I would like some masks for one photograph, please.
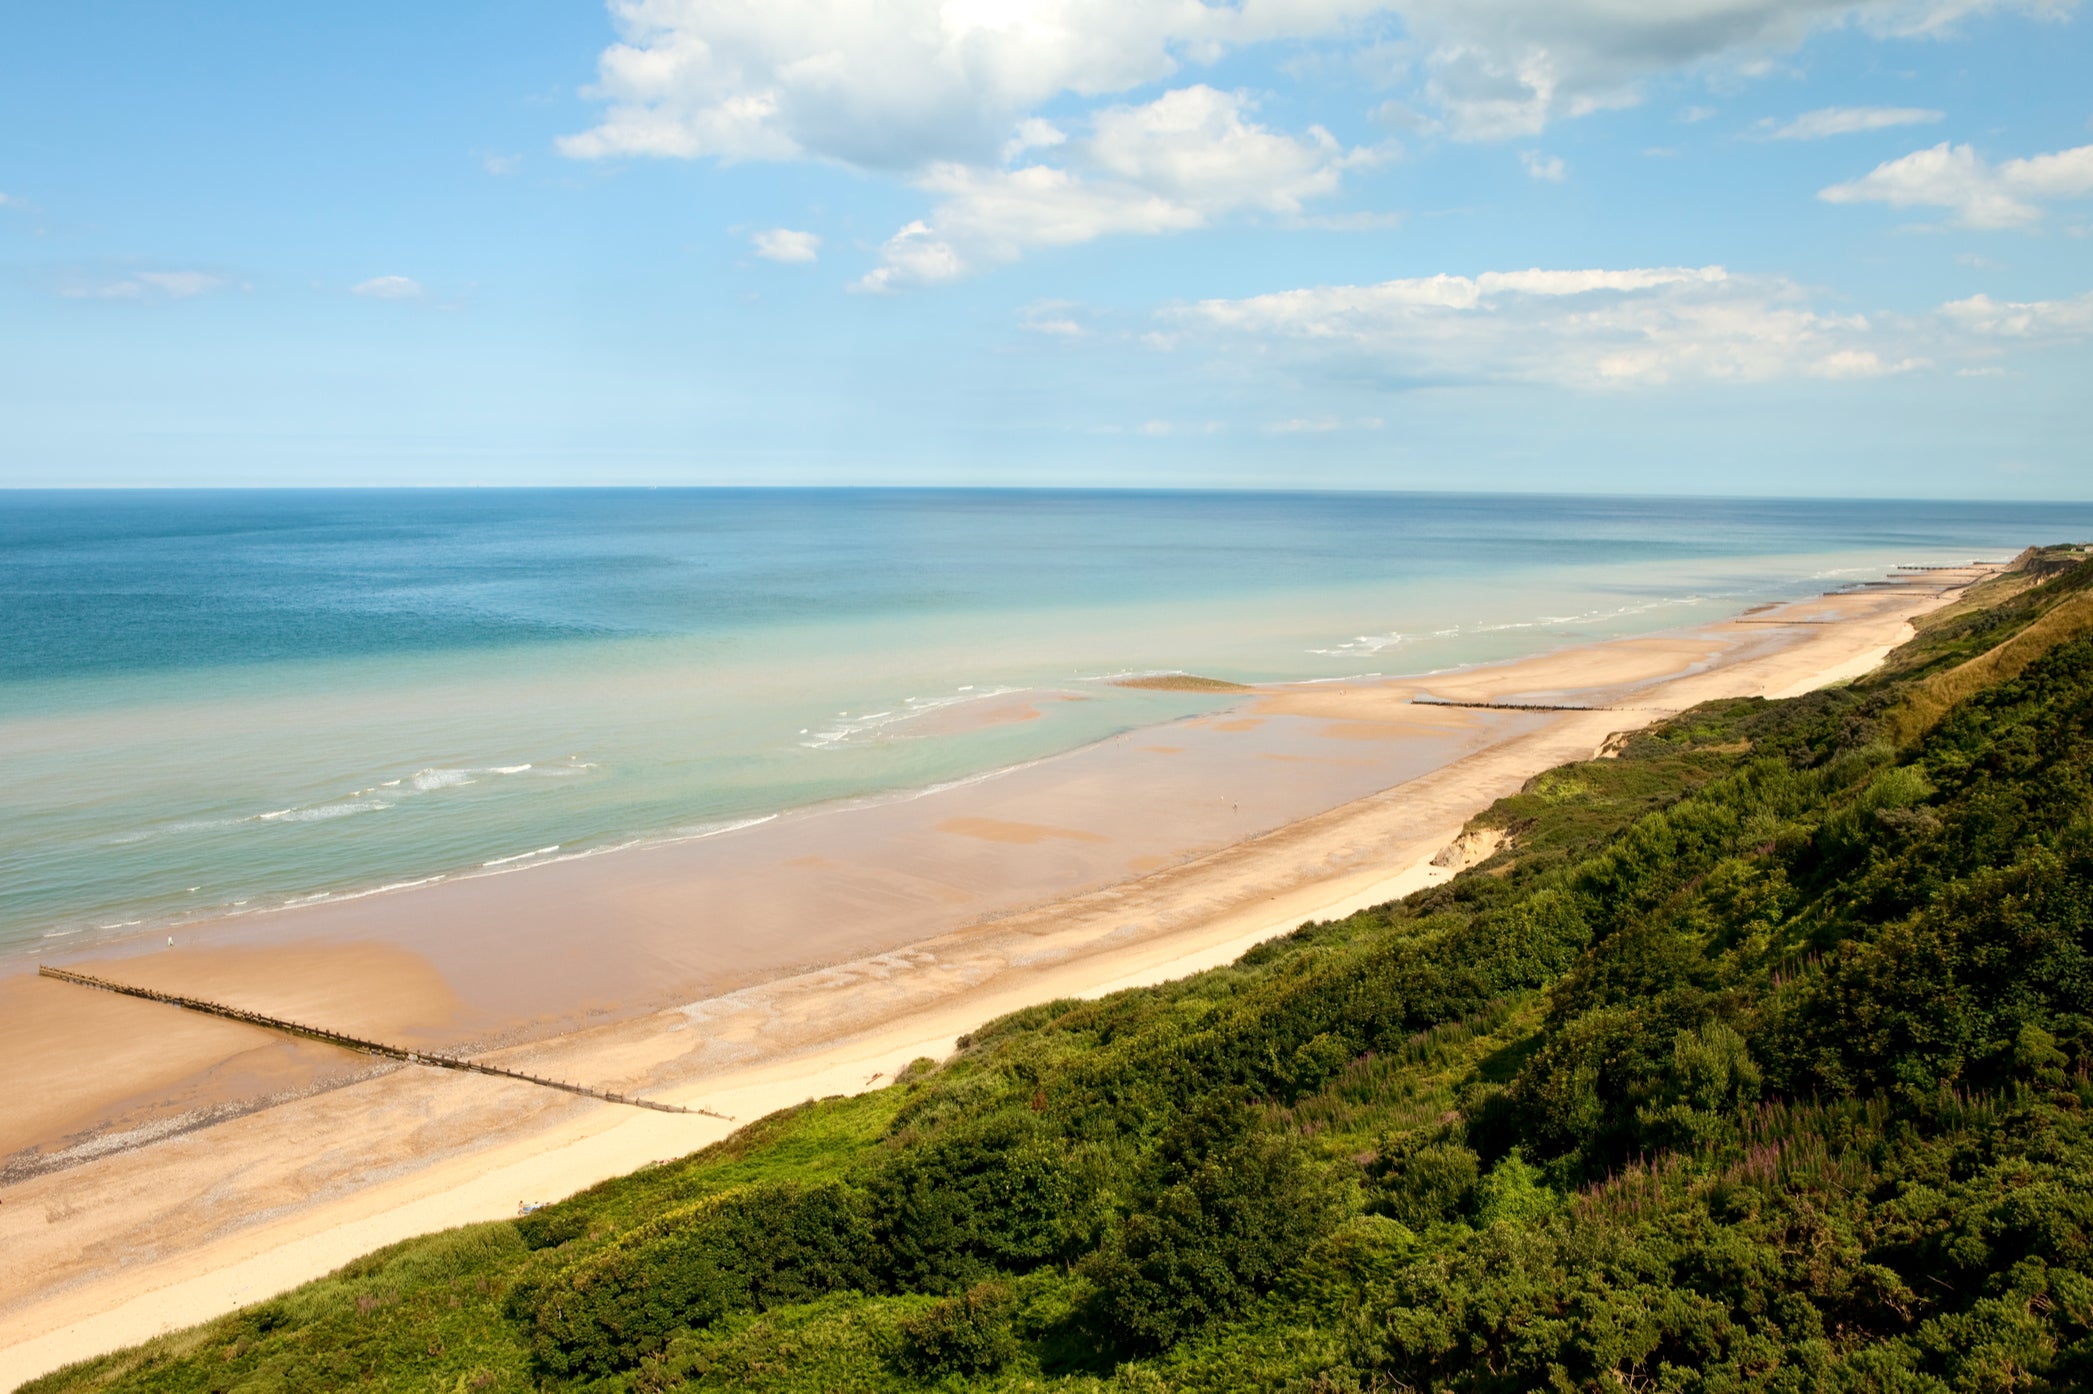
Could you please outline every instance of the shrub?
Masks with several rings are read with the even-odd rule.
[[[948,1375],[973,1376],[995,1372],[1016,1354],[1017,1344],[1009,1323],[1014,1301],[1008,1287],[994,1281],[977,1284],[964,1293],[942,1300],[919,1315],[902,1321],[899,1362],[904,1371],[919,1377],[936,1378]]]
[[[1472,1206],[1480,1173],[1479,1157],[1472,1149],[1457,1143],[1436,1142],[1394,1147],[1384,1153],[1368,1172],[1374,1186],[1373,1209],[1416,1229],[1462,1217]]]
[[[1312,1163],[1298,1136],[1268,1129],[1242,1104],[1208,1099],[1188,1110],[1163,1136],[1134,1208],[1114,1240],[1093,1254],[1084,1267],[1100,1292],[1095,1314],[1104,1331],[1133,1349],[1161,1349],[1214,1321],[1237,1314],[1275,1284],[1286,1268],[1339,1219],[1332,1186]]]
[[[552,1248],[586,1235],[589,1229],[589,1214],[584,1208],[571,1205],[552,1205],[516,1219],[515,1227],[527,1247],[532,1250]]]
[[[872,1238],[861,1197],[838,1184],[810,1188],[770,1183],[723,1194],[655,1220],[571,1266],[525,1295],[533,1324],[533,1354],[543,1368],[555,1374],[590,1375],[624,1369],[661,1348],[673,1331],[687,1325],[705,1325],[734,1310],[796,1302],[836,1290],[872,1288]]]
[[[1067,1143],[1029,1107],[1016,1106],[945,1128],[939,1135],[897,1153],[870,1184],[882,1270],[897,1289],[917,1291],[954,1291],[997,1270],[1023,1270],[1052,1259],[1073,1257],[1089,1246],[1096,1229],[1087,1216],[1096,1197],[1085,1195],[1071,1170]]]

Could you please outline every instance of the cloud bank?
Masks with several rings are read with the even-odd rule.
[[[1021,122],[1058,98],[1107,99],[1263,42],[1394,43],[1417,64],[1419,92],[1462,138],[1531,136],[1554,119],[1630,104],[1653,75],[1713,64],[1745,64],[1791,50],[1821,28],[1856,27],[1884,36],[1938,36],[1968,17],[2000,10],[2060,18],[2074,0],[1673,0],[1661,5],[1607,0],[1142,0],[882,0],[612,0],[609,8],[619,39],[602,53],[594,94],[608,109],[596,125],[559,142],[570,156],[651,155],[749,160],[824,159],[866,168],[908,172],[939,161],[990,164]]]
[[[1446,275],[1283,291],[1243,298],[1199,301],[1163,312],[1170,331],[1223,352],[1247,351],[1355,382],[1393,388],[1529,382],[1583,390],[1615,390],[1683,384],[1879,378],[1945,363],[1974,363],[1998,358],[2006,341],[2060,341],[2093,336],[2093,294],[2050,302],[1998,302],[1981,295],[1947,304],[1923,318],[1832,312],[1816,307],[1808,290],[1780,277],[1735,275],[1720,266],[1489,272],[1474,277]]]
[[[557,142],[567,156],[825,162],[906,179],[934,202],[887,240],[860,289],[882,290],[947,281],[1042,246],[1067,246],[1106,235],[1181,232],[1238,212],[1279,212],[1303,221],[1302,204],[1335,192],[1346,164],[1359,158],[1320,130],[1288,133],[1255,122],[1253,98],[1199,81],[1195,72],[1254,45],[1283,44],[1349,55],[1379,54],[1403,100],[1430,113],[1421,123],[1460,141],[1535,136],[1553,122],[1637,103],[1653,77],[1680,72],[1751,72],[1824,28],[1850,27],[1885,36],[1932,36],[1993,10],[2060,17],[2076,0],[1670,0],[1663,5],[1597,0],[986,0],[610,0],[617,40],[602,52],[591,96],[604,105],[598,122]],[[1793,137],[1888,117],[1825,112],[1798,119]],[[1160,85],[1169,89],[1145,102],[1130,95]],[[1559,164],[1543,162],[1538,177],[1559,177]]]

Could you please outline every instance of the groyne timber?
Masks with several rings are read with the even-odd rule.
[[[140,998],[273,1031],[407,1063],[512,1079],[620,1105],[678,1114],[696,1114],[731,1122],[736,1120],[710,1110],[669,1104],[483,1063],[461,1057],[393,1045],[310,1024],[295,1022],[224,1004],[118,982],[47,965],[39,965],[38,975],[84,987]]]

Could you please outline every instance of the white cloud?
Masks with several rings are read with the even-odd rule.
[[[1098,113],[1086,153],[1089,163],[1103,172],[1194,206],[1254,206],[1277,212],[1299,212],[1301,201],[1335,191],[1343,166],[1372,156],[1346,156],[1338,142],[1322,127],[1310,127],[1306,141],[1270,131],[1246,117],[1255,104],[1243,95],[1198,85],[1170,91],[1145,106],[1114,106]]]
[[[59,294],[67,298],[139,300],[153,299],[187,299],[224,289],[231,284],[229,278],[219,273],[200,271],[142,271],[110,281],[72,281],[59,286]]]
[[[1178,306],[1163,312],[1158,346],[1199,345],[1219,354],[1246,353],[1262,376],[1281,368],[1392,388],[1490,383],[1544,384],[1583,390],[1614,390],[1686,383],[1752,383],[1785,379],[1868,380],[1937,366],[1965,376],[1997,376],[2007,354],[2093,340],[2093,293],[2042,301],[2000,301],[1979,293],[1917,316],[1834,313],[1819,308],[1806,290],[1780,277],[1734,275],[1719,266],[1580,270],[1535,270],[1414,278],[1369,285],[1326,286]],[[1277,425],[1312,430],[1322,417]]]
[[[941,198],[928,220],[912,220],[882,246],[881,264],[857,283],[861,290],[880,291],[956,280],[986,265],[1011,261],[1035,247],[1074,245],[1112,234],[1152,234],[1190,230],[1205,225],[1206,213],[1123,182],[1088,182],[1062,169],[1036,165],[1012,171],[982,170],[960,165],[935,167],[918,185]]]
[[[1391,231],[1401,228],[1407,222],[1407,215],[1400,211],[1382,211],[1361,210],[1342,213],[1298,216],[1288,219],[1286,226],[1324,231],[1351,232]]]
[[[418,282],[409,277],[398,275],[381,275],[364,281],[351,288],[351,293],[363,297],[386,300],[397,300],[418,298],[423,295],[424,289]]]
[[[1998,169],[2000,178],[2009,186],[2035,197],[2071,198],[2093,194],[2093,144],[2053,153],[2008,161]]]
[[[497,155],[491,154],[483,157],[482,164],[487,173],[496,176],[505,176],[516,171],[522,165],[522,155]]]
[[[1610,0],[1197,0],[812,0],[609,0],[618,40],[602,53],[593,96],[607,105],[597,125],[558,143],[572,157],[650,155],[738,160],[821,159],[908,172],[937,162],[990,163],[1015,129],[1020,152],[1040,108],[1057,98],[1108,99],[1255,43],[1361,37],[1371,64],[1436,102],[1459,137],[1489,139],[1536,134],[1552,119],[1631,104],[1650,75],[1695,68],[1763,69],[1768,56],[1791,50],[1816,29],[1854,25],[1880,35],[1940,35],[1966,16],[2006,9],[2060,18],[2076,0],[1681,0],[1639,5]],[[1406,37],[1391,44],[1380,31],[1397,21]]]
[[[1260,428],[1264,433],[1276,435],[1307,434],[1327,434],[1347,430],[1379,430],[1386,424],[1382,418],[1369,416],[1347,420],[1334,415],[1321,415],[1312,417],[1296,417],[1267,422]]]
[[[1723,69],[1746,74],[1765,71],[1767,58],[1790,51],[1817,29],[1853,25],[1882,36],[1942,35],[1965,16],[2008,8],[2051,17],[2068,13],[2074,0],[1728,0],[1682,0],[1637,4],[1611,0],[1390,0],[1426,53],[1427,89],[1459,139],[1502,139],[1535,135],[1553,120],[1634,104],[1645,79],[1664,72]],[[1698,119],[1703,109],[1690,107],[1684,119]]]
[[[1750,382],[1792,377],[1845,378],[1881,376],[1922,366],[1923,360],[1863,316],[1821,313],[1798,287],[1778,278],[1733,276],[1721,267],[1520,271],[1406,279],[1365,286],[1330,286],[1192,304],[1170,312],[1167,318],[1206,337],[1288,350],[1328,361],[1344,375],[1397,385],[1505,381],[1604,389],[1696,381]]]
[[[1227,423],[1217,420],[1181,422],[1158,418],[1128,426],[1117,424],[1100,424],[1083,428],[1087,434],[1106,436],[1137,435],[1156,439],[1180,436],[1215,435],[1228,430]]]
[[[1002,163],[1008,164],[1027,151],[1063,145],[1067,139],[1066,133],[1052,123],[1041,118],[1029,118],[1018,123],[1015,134],[1003,144],[1000,151]]]
[[[1767,139],[1808,140],[1914,125],[1937,123],[1945,117],[1943,112],[1931,109],[1872,107],[1830,107],[1803,113],[1784,123],[1768,118],[1756,123],[1755,133]]]
[[[2073,298],[2027,302],[1996,301],[1982,293],[1942,306],[1942,315],[1971,333],[1991,338],[2014,339],[2076,339],[2093,333],[2093,291]]]
[[[1635,104],[1649,78],[1673,72],[1751,73],[1823,28],[1852,26],[1880,35],[1940,35],[1966,16],[2002,10],[2061,17],[2074,0],[1302,0],[608,0],[618,40],[603,51],[591,97],[604,105],[595,125],[557,142],[566,155],[823,161],[896,174],[940,201],[889,239],[866,289],[949,279],[1039,245],[1067,244],[1112,232],[1180,231],[1239,208],[1296,213],[1301,200],[1330,192],[1340,168],[1334,141],[1314,130],[1304,140],[1241,121],[1244,104],[1185,76],[1251,45],[1287,43],[1297,82],[1320,53],[1345,49],[1403,95],[1384,110],[1437,109],[1420,124],[1467,140],[1533,137],[1553,121]],[[1127,106],[1129,92],[1172,81],[1180,85],[1157,101]],[[1189,127],[1172,135],[1166,122],[1204,104]],[[1260,174],[1274,176],[1275,197],[1260,196]]]
[[[754,232],[751,240],[759,257],[782,263],[810,263],[817,260],[822,239],[815,233],[782,228]]]
[[[952,280],[988,265],[1014,260],[1033,248],[1079,244],[1112,234],[1157,234],[1198,229],[1219,216],[1248,209],[1298,217],[1304,201],[1335,192],[1345,169],[1380,158],[1376,151],[1346,151],[1322,128],[1311,128],[1306,140],[1275,132],[1248,118],[1253,104],[1243,95],[1199,85],[1173,90],[1142,106],[1113,106],[1095,114],[1089,137],[1066,143],[1067,167],[1036,164],[1005,170],[949,162],[933,166],[914,182],[939,200],[928,218],[908,223],[883,246],[881,264],[858,283],[859,289],[879,291]]]
[[[938,161],[988,162],[1011,131],[1043,104],[1064,93],[1100,98],[1168,78],[1179,69],[1182,54],[1267,28],[1288,34],[1326,31],[1340,15],[1304,15],[1302,11],[1368,10],[1371,4],[1288,0],[1242,10],[1189,0],[882,0],[613,0],[610,7],[621,40],[602,54],[595,94],[610,104],[602,123],[560,144],[569,155],[657,154],[745,159],[824,158],[865,167],[911,170]],[[1265,26],[1247,11],[1268,11],[1275,23]]]
[[[1369,114],[1374,121],[1401,131],[1428,134],[1437,130],[1439,124],[1402,101],[1391,98],[1379,104]]]
[[[133,278],[148,287],[172,299],[184,299],[221,289],[228,284],[227,278],[215,273],[195,271],[174,271],[170,272],[140,272]]]
[[[1861,178],[1822,189],[1817,197],[1836,204],[1875,202],[1895,207],[1935,207],[1948,210],[1956,222],[1971,228],[1998,229],[2028,226],[2042,219],[2041,200],[2093,196],[2093,145],[1991,165],[1968,145],[1942,144],[1881,164]]]
[[[1091,312],[1079,302],[1057,299],[1035,301],[1020,312],[1019,328],[1049,336],[1073,339],[1087,337],[1091,331],[1085,321]]]
[[[1560,157],[1546,156],[1538,151],[1525,151],[1519,156],[1528,175],[1534,179],[1547,182],[1562,183],[1566,177],[1566,165]]]

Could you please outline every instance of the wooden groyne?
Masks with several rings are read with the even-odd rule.
[[[1429,697],[1415,697],[1410,700],[1413,705],[1535,712],[1652,712],[1662,714],[1677,714],[1673,709],[1645,707],[1603,706],[1454,700]]]
[[[736,1120],[710,1110],[673,1105],[490,1065],[455,1056],[392,1045],[309,1024],[290,1021],[220,1003],[117,982],[47,965],[39,965],[39,975],[85,987],[145,999],[306,1039],[409,1063],[511,1079],[612,1103],[670,1113],[702,1115],[731,1122]]]

